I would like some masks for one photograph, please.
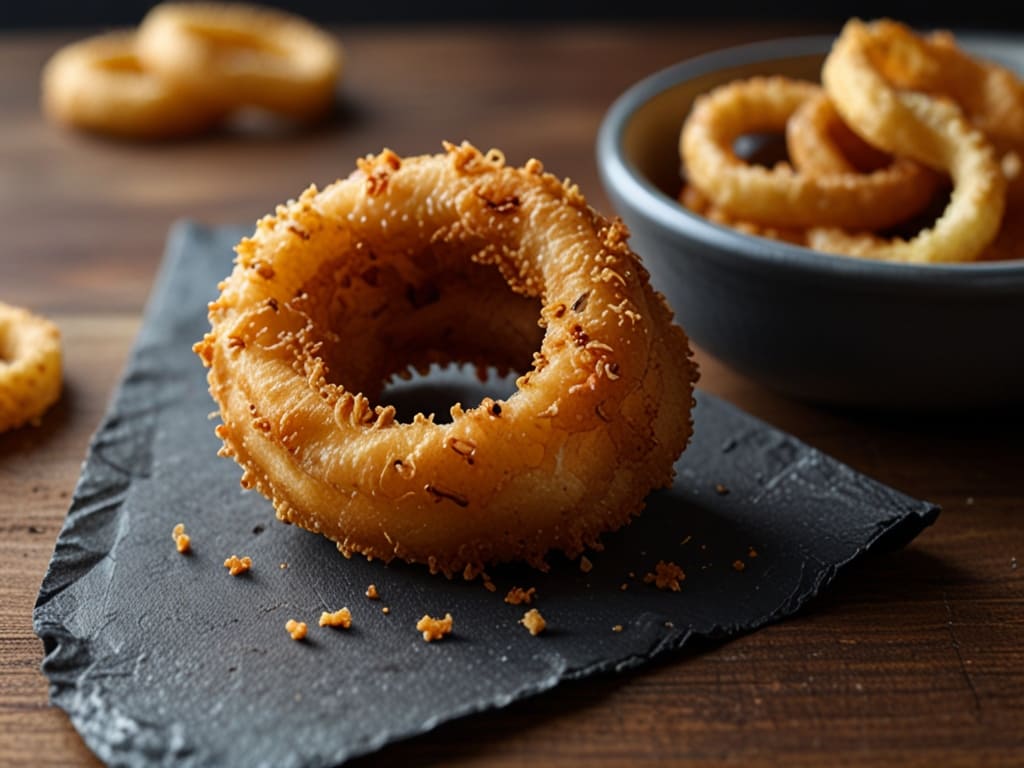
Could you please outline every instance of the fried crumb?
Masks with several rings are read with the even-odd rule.
[[[323,611],[319,619],[319,626],[339,627],[345,629],[350,629],[352,622],[351,612],[346,606],[336,611],[332,612]]]
[[[617,624],[612,627],[612,631],[618,633],[622,632],[623,630],[623,625],[619,624]]]
[[[720,495],[726,495],[729,493],[729,489],[725,485],[721,483],[717,483],[715,486],[715,491]]]
[[[496,592],[497,588],[495,584],[490,579],[485,579],[483,583],[484,588],[493,593]]]
[[[620,590],[625,592],[628,588],[628,583],[624,582],[620,585]]]
[[[451,633],[453,624],[453,619],[450,613],[447,613],[443,619],[435,619],[428,615],[424,615],[416,624],[416,629],[422,633],[424,641],[428,642],[441,639]]]
[[[689,543],[692,539],[692,535],[687,535],[681,540],[680,545],[685,545]]]
[[[382,612],[382,613],[386,615],[390,614],[390,608],[387,606],[385,606],[381,608]]]
[[[644,583],[655,583],[655,586],[660,589],[669,589],[673,591],[680,591],[681,587],[680,582],[686,578],[685,573],[678,565],[673,562],[666,562],[662,560],[658,562],[655,568],[655,572],[649,572],[644,577]]]
[[[172,536],[178,552],[184,554],[189,553],[191,548],[190,541],[190,537],[185,531],[185,527],[183,523],[179,523],[173,527]]]
[[[527,611],[522,618],[519,623],[523,624],[532,636],[536,636],[545,630],[546,626],[546,621],[537,609],[534,608]]]
[[[285,627],[293,640],[298,641],[303,640],[307,634],[307,624],[304,622],[300,622],[293,619],[289,619],[286,624]]]
[[[232,555],[224,561],[224,567],[228,568],[231,576],[237,576],[247,572],[252,568],[252,560],[248,555],[240,558],[236,555]]]
[[[669,629],[674,628],[674,623],[671,621],[665,621],[664,623],[664,627]]]
[[[512,605],[531,604],[536,594],[536,590],[533,586],[525,590],[520,587],[512,587],[504,598],[504,602]]]
[[[287,562],[283,562],[279,564],[279,569],[284,570],[288,568],[288,564]]]
[[[732,564],[732,568],[738,572],[743,571],[746,567],[744,561],[737,559]]]
[[[372,600],[379,599],[379,594],[375,584],[370,584],[367,588],[365,593],[366,597]]]
[[[751,546],[748,549],[747,557],[752,559],[757,557],[759,553],[755,548]]]

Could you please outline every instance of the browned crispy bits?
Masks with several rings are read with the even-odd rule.
[[[644,577],[644,583],[654,583],[657,588],[662,589],[668,589],[672,591],[680,591],[681,587],[680,582],[686,578],[685,573],[678,565],[673,562],[666,562],[662,560],[657,563],[654,572],[647,573]]]
[[[425,614],[416,625],[416,629],[422,633],[424,641],[428,642],[439,640],[448,635],[452,632],[453,623],[453,619],[450,613],[447,613],[444,618],[437,619]]]

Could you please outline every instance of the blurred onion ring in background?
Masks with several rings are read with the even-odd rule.
[[[132,30],[99,35],[72,43],[60,49],[45,64],[42,74],[42,106],[45,114],[57,122],[82,130],[124,138],[157,140],[189,136],[208,130],[224,116],[226,110],[186,87],[168,82],[144,65],[137,55],[137,36]]]
[[[62,388],[62,357],[60,331],[50,320],[22,308],[0,303],[0,432],[38,421],[44,412],[59,398]]]
[[[820,250],[908,262],[948,262],[977,260],[995,238],[999,230],[1005,206],[1006,181],[994,148],[985,135],[973,126],[956,103],[919,92],[901,90],[888,81],[875,64],[880,50],[888,47],[892,24],[866,23],[853,18],[846,23],[822,66],[822,81],[837,111],[848,125],[871,144],[894,155],[910,157],[938,171],[948,173],[954,183],[948,206],[933,226],[906,240],[853,234],[826,228],[809,232],[809,244]]]
[[[171,3],[156,5],[144,18],[139,27],[139,52],[146,66],[174,85],[203,94],[210,100],[232,108],[256,107],[291,118],[303,120],[318,117],[330,107],[343,64],[342,48],[333,36],[305,19],[282,10],[245,4],[217,3]]]
[[[853,171],[821,175],[800,173],[784,162],[769,168],[740,159],[732,148],[740,136],[761,133],[783,133],[790,118],[804,102],[821,94],[821,87],[808,81],[778,76],[757,76],[724,84],[698,97],[681,130],[680,151],[688,182],[698,187],[716,207],[739,220],[786,229],[828,226],[856,229],[877,229],[892,226],[921,211],[931,199],[933,190],[926,184],[919,183],[921,175],[907,164],[895,163],[868,173]]]
[[[259,222],[255,235],[239,243],[235,266],[209,310],[211,330],[194,348],[209,370],[210,393],[220,406],[222,451],[243,466],[243,487],[254,487],[271,499],[280,518],[329,537],[343,553],[428,564],[430,570],[472,578],[488,563],[522,560],[542,569],[550,549],[573,557],[640,512],[650,491],[671,483],[674,463],[689,441],[696,370],[688,340],[627,242],[625,228],[593,211],[577,187],[546,173],[538,159],[513,168],[496,149],[484,154],[465,142],[440,154],[401,158],[389,150],[361,159],[354,173],[318,192],[314,188]],[[504,401],[487,397],[470,409],[454,403],[450,423],[436,423],[431,413],[403,422],[379,398],[391,377],[453,362],[520,371],[515,391]]]

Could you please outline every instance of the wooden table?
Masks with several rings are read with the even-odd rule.
[[[48,705],[40,642],[32,631],[31,610],[92,434],[100,420],[136,333],[170,223],[184,216],[210,223],[249,223],[313,182],[321,186],[348,172],[356,157],[387,146],[403,154],[438,151],[444,139],[500,147],[514,163],[537,155],[553,173],[575,179],[597,208],[609,209],[594,166],[594,137],[603,112],[629,83],[677,60],[730,44],[803,32],[835,33],[832,27],[757,24],[626,27],[356,27],[337,30],[349,53],[337,119],[305,135],[223,135],[159,147],[110,142],[70,133],[45,123],[38,110],[38,74],[47,55],[83,32],[0,37],[0,298],[52,316],[63,329],[66,357],[65,395],[41,425],[0,436],[0,765],[90,765],[96,762],[62,711]],[[702,353],[703,386],[884,482],[945,508],[937,523],[903,551],[876,557],[842,579],[800,616],[722,645],[665,660],[632,673],[571,684],[506,709],[453,723],[355,764],[624,766],[629,765],[1024,765],[1024,416],[1021,412],[925,416],[848,414],[792,402],[745,381]]]

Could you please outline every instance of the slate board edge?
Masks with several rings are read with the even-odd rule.
[[[89,652],[89,641],[74,636],[60,623],[45,618],[45,605],[69,584],[73,583],[103,558],[103,553],[80,552],[72,558],[64,557],[61,570],[66,574],[70,563],[74,578],[55,579],[52,560],[42,581],[33,614],[34,630],[43,643],[45,657],[41,667],[50,681],[50,701],[68,713],[88,746],[104,761],[122,760],[126,754],[113,748],[109,739],[93,737],[94,731],[76,715],[79,675],[62,673],[62,660]],[[694,638],[716,640],[754,631],[718,626],[706,633],[680,629],[660,638],[649,653],[573,668],[566,668],[499,700],[481,701],[415,727],[398,731],[380,731],[371,739],[349,745],[343,754],[334,756],[341,762],[375,751],[386,744],[424,734],[447,722],[475,714],[500,708],[506,703],[542,693],[565,681],[581,679],[592,675],[627,671],[680,650]],[[90,441],[86,455],[91,456],[98,441],[118,417],[118,406],[126,390],[138,385],[131,378],[140,354],[149,342],[146,332],[150,318],[165,302],[171,286],[164,276],[174,272],[187,251],[180,245],[196,232],[209,232],[213,229],[186,219],[175,223],[169,233],[166,255],[155,279],[156,289],[146,304],[141,332],[130,352],[126,366],[108,404],[106,412]],[[87,498],[80,482],[76,487],[61,534],[73,522],[97,515],[114,518],[119,515],[125,489],[132,483],[133,475],[125,474],[91,499]],[[937,505],[921,501],[920,508],[901,520],[915,531],[933,523],[941,510]],[[815,585],[811,597],[819,595],[851,561],[833,565]],[[895,524],[881,528],[864,549],[871,552],[895,533],[901,521],[897,518]],[[759,627],[789,617],[801,608],[783,602]],[[735,406],[701,391],[700,396],[714,399],[735,410]],[[149,727],[158,732],[158,726],[132,721],[140,730]],[[145,761],[130,764],[151,764]]]

